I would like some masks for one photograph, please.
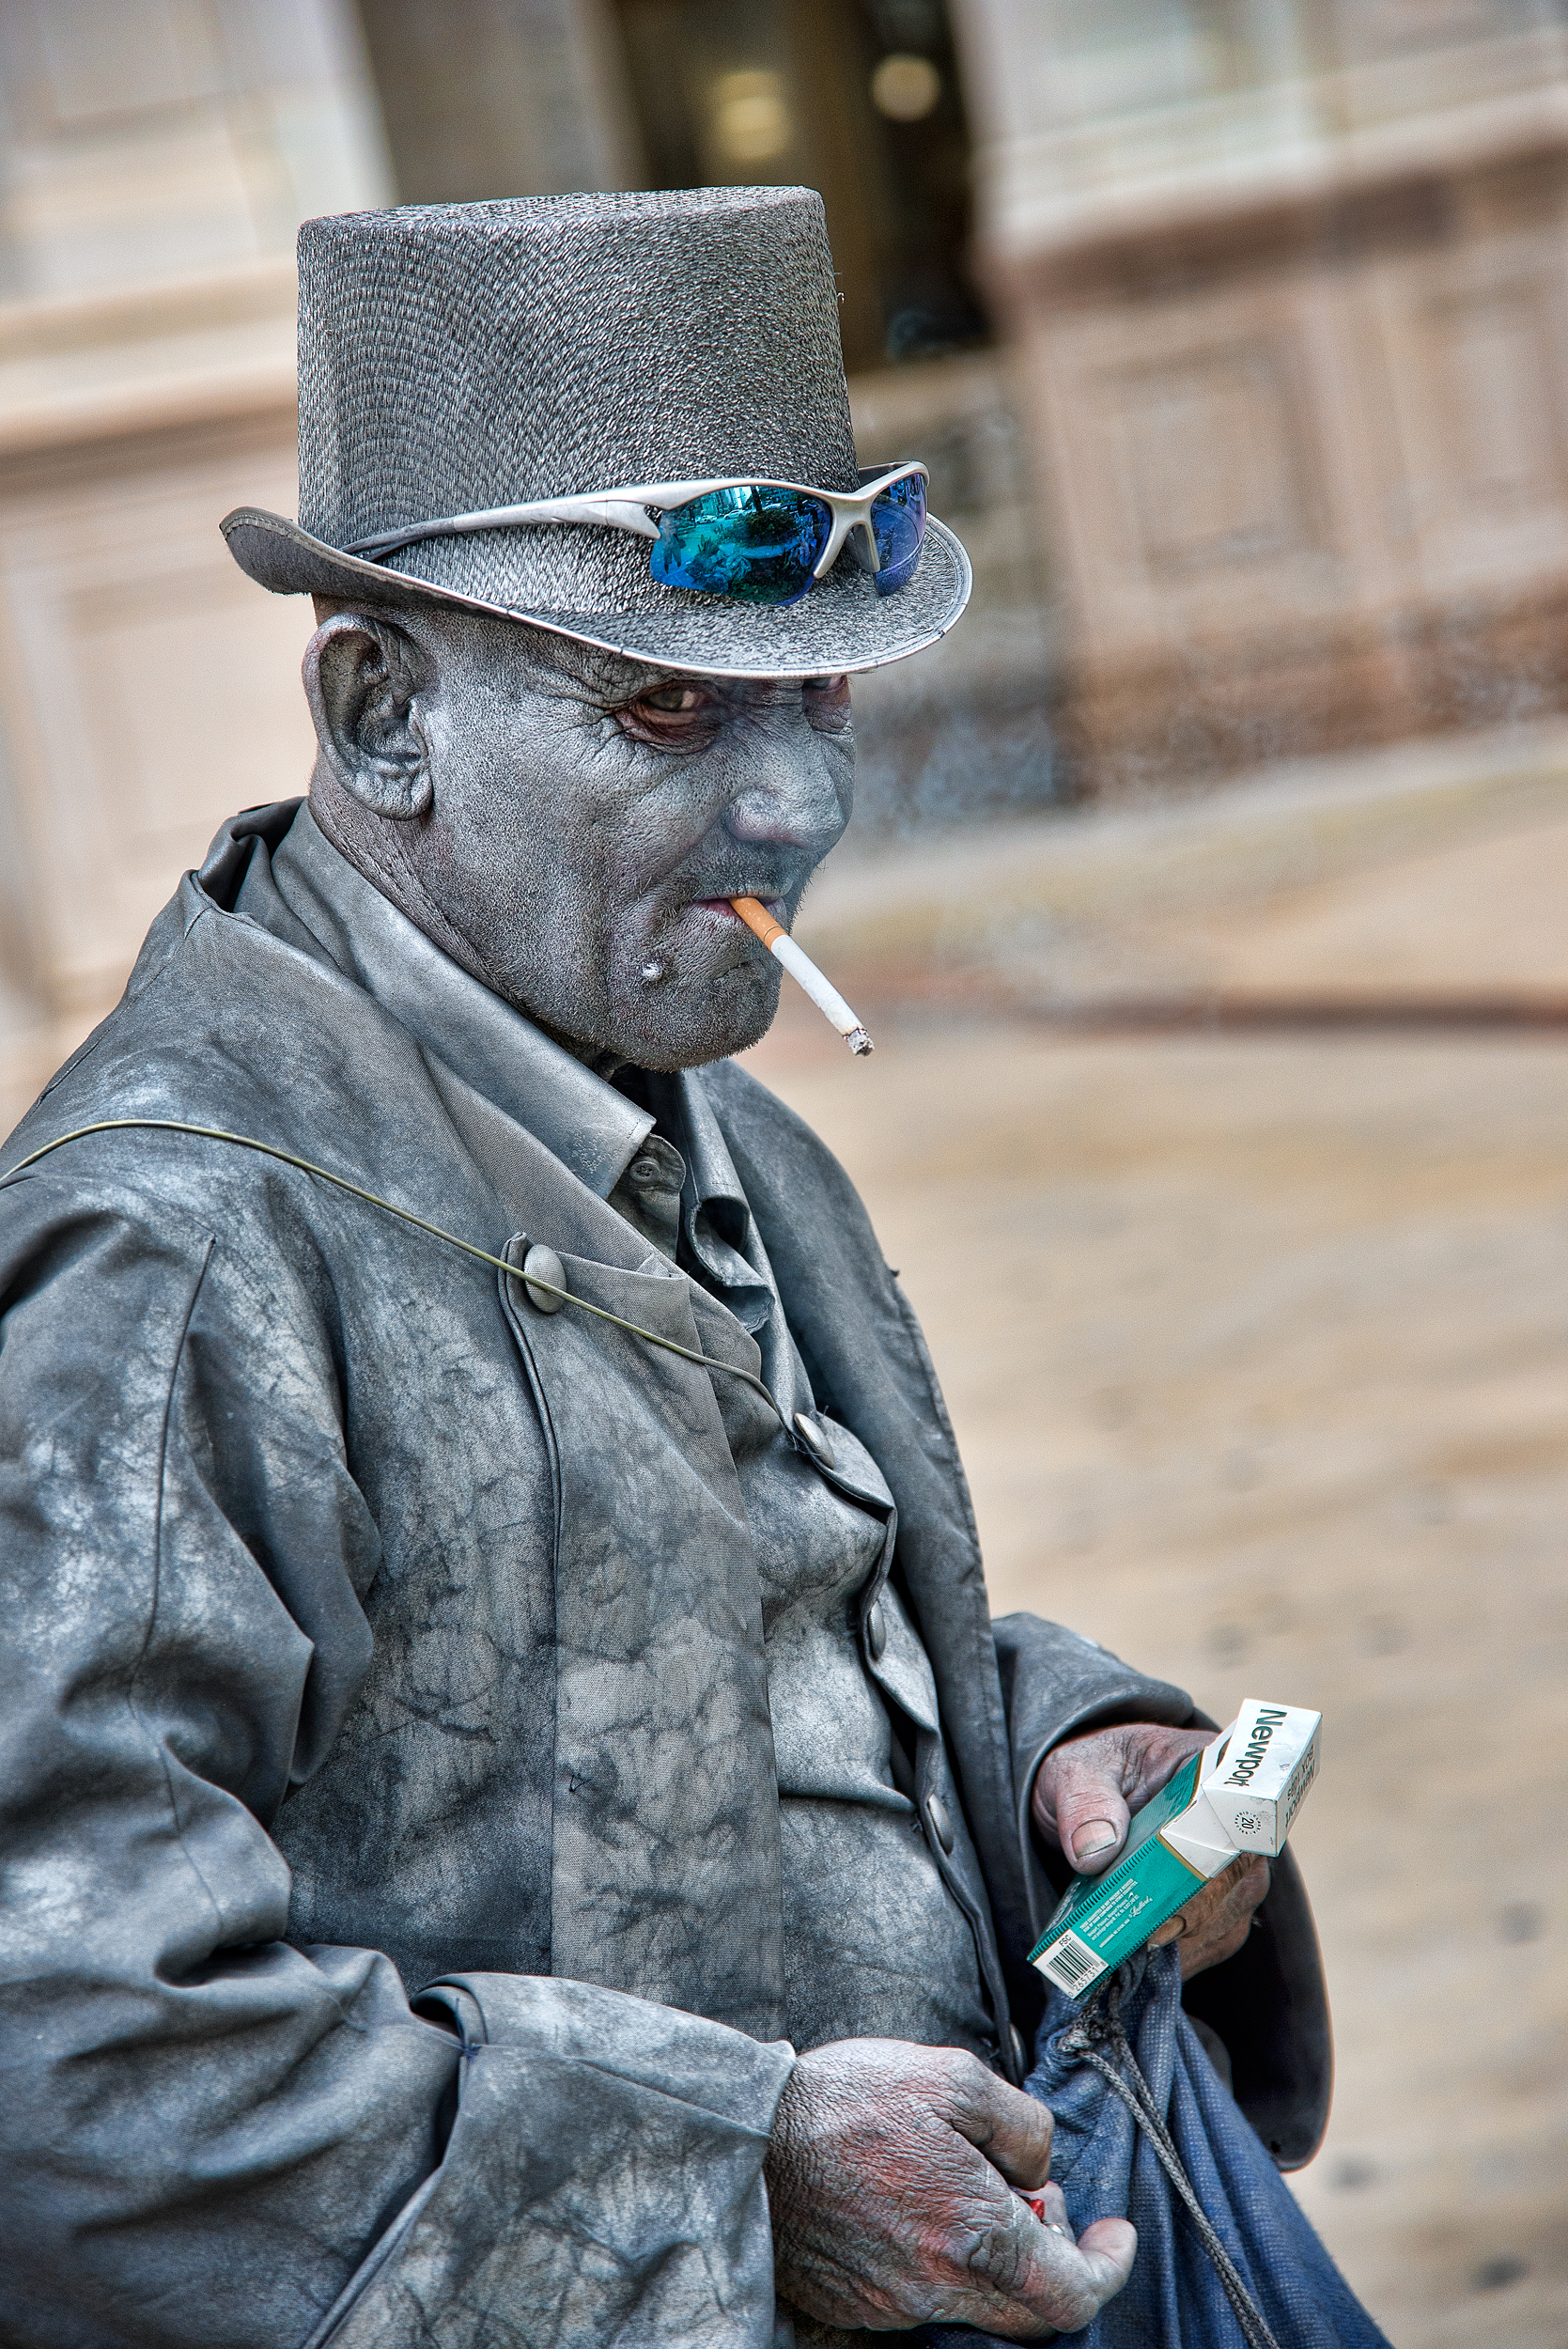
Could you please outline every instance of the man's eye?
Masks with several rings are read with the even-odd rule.
[[[847,714],[850,703],[850,688],[847,674],[807,678],[803,692],[809,705],[816,713]]]
[[[663,715],[684,716],[693,714],[706,706],[709,696],[700,688],[690,685],[673,685],[641,696],[637,707]]]

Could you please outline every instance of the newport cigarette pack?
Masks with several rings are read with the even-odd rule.
[[[1249,1698],[1233,1724],[1185,1764],[1165,1787],[1134,1815],[1122,1857],[1099,1877],[1075,1876],[1031,1957],[1044,1976],[1075,1999],[1081,1999],[1241,1853],[1279,1854],[1318,1766],[1321,1715]]]
[[[1237,1850],[1274,1856],[1282,1850],[1296,1812],[1318,1770],[1321,1716],[1249,1699],[1222,1741],[1215,1764],[1202,1779],[1202,1794]]]

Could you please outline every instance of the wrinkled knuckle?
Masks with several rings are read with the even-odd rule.
[[[971,2276],[991,2290],[1010,2296],[1023,2280],[1027,2254],[1016,2227],[998,2222],[983,2226],[974,2237],[966,2264]]]
[[[986,2094],[997,2087],[997,2077],[971,2052],[965,2050],[956,2051],[958,2082],[971,2093]]]
[[[995,2085],[994,2077],[972,2052],[961,2049],[945,2049],[938,2052],[937,2072],[943,2090],[955,2104],[970,2106],[985,2098],[989,2089]]]

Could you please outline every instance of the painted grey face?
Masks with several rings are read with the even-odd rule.
[[[325,620],[306,653],[305,678],[320,745],[311,801],[326,833],[413,921],[478,978],[591,1060],[629,1061],[656,1069],[698,1065],[745,1048],[768,1030],[777,1005],[780,968],[727,907],[736,894],[756,895],[789,923],[811,874],[842,834],[852,805],[853,749],[846,679],[722,681],[665,672],[568,644],[522,625],[454,611],[390,616],[341,609]]]

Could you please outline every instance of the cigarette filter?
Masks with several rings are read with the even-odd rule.
[[[1188,1762],[1133,1818],[1122,1858],[1100,1877],[1075,1876],[1031,1956],[1040,1972],[1075,1999],[1083,1998],[1102,1977],[1140,1948],[1209,1880],[1222,1872],[1242,1851],[1277,1855],[1317,1770],[1321,1715],[1248,1699],[1234,1723]]]
[[[730,900],[733,910],[803,988],[857,1056],[868,1054],[874,1050],[871,1037],[852,1009],[792,939],[754,897],[743,896]]]

